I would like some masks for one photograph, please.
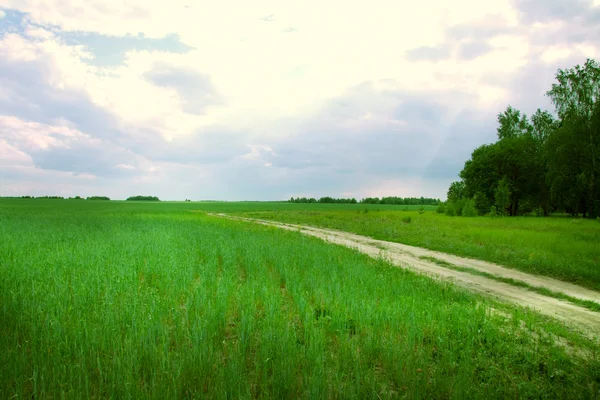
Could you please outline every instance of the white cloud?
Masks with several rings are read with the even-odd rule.
[[[54,34],[50,31],[46,30],[42,28],[38,28],[30,26],[28,26],[25,31],[25,35],[32,38],[45,39],[45,40],[50,39],[54,37]]]
[[[574,21],[554,16],[530,22],[514,0],[485,1],[461,0],[450,3],[440,0],[407,5],[393,0],[370,3],[340,1],[287,3],[278,0],[240,1],[153,1],[81,0],[1,0],[2,7],[27,13],[21,31],[5,32],[0,38],[0,105],[16,115],[0,117],[0,154],[15,165],[33,164],[45,168],[68,168],[57,160],[72,160],[79,173],[97,176],[96,183],[101,184],[107,171],[129,177],[130,182],[192,197],[193,185],[172,176],[177,173],[196,173],[195,184],[235,198],[239,194],[222,182],[252,172],[247,178],[268,192],[294,196],[294,191],[314,192],[327,190],[327,184],[319,188],[315,181],[329,179],[331,188],[345,193],[403,191],[435,191],[424,177],[406,178],[424,171],[422,166],[400,177],[392,178],[386,165],[393,155],[407,160],[420,150],[422,160],[434,162],[446,140],[454,134],[448,127],[467,111],[475,115],[493,116],[516,98],[513,82],[520,80],[529,66],[540,61],[551,69],[578,56],[598,56],[598,39],[577,30],[578,43],[545,43],[544,37],[566,37]],[[115,40],[127,35],[158,39],[174,34],[192,50],[180,53],[141,47],[127,49],[121,65],[99,66],[91,61],[99,57],[92,46],[71,45],[63,33],[80,31],[113,36]],[[464,136],[467,156],[483,133]],[[74,152],[84,153],[101,161],[86,162]],[[416,49],[428,49],[412,60],[408,55]],[[531,93],[526,104],[537,100],[538,93]],[[389,143],[372,146],[368,138]],[[434,142],[426,146],[423,136]]]

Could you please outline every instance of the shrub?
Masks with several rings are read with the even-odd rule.
[[[477,211],[475,207],[475,201],[472,199],[470,199],[466,201],[464,206],[462,210],[462,216],[467,217],[473,217],[477,216]]]
[[[477,211],[478,215],[485,215],[489,210],[493,203],[485,194],[480,191],[476,193],[474,197],[475,207]]]
[[[500,215],[500,213],[498,211],[497,206],[494,205],[490,207],[490,210],[488,214],[487,215],[491,217],[496,217]]]
[[[445,214],[449,216],[454,216],[456,215],[454,203],[450,202],[447,202],[445,209]]]
[[[495,191],[495,205],[497,208],[498,212],[505,216],[506,210],[510,205],[510,200],[511,192],[507,177],[503,177],[499,182],[497,187]]]
[[[462,213],[466,200],[464,199],[460,199],[455,202],[454,201],[455,215],[460,216],[462,215]]]
[[[422,204],[419,209],[419,214],[424,214],[425,212],[424,206]]]
[[[402,222],[407,223],[411,223],[412,219],[411,216],[406,216],[402,218]]]
[[[441,214],[445,213],[445,207],[444,203],[440,203],[437,208],[436,211],[437,213]]]

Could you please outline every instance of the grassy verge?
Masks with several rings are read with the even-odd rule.
[[[546,288],[533,286],[523,281],[498,276],[472,268],[455,265],[443,260],[428,256],[421,256],[420,259],[430,261],[443,267],[484,277],[497,281],[509,284],[515,286],[525,288],[530,291],[558,299],[566,300],[572,303],[597,312],[600,312],[600,304],[593,301],[579,299],[565,294],[561,292],[553,291]]]
[[[474,218],[453,217],[427,212],[423,214],[393,210],[370,210],[358,208],[354,210],[274,210],[270,212],[254,213],[250,211],[240,213],[245,216],[342,230],[375,238],[412,245],[493,262],[530,273],[549,276],[600,291],[600,236],[600,221],[556,217],[546,218],[525,217],[503,218],[478,217]]]
[[[337,398],[412,396],[428,398],[529,397],[593,397],[599,391],[600,365],[598,358],[574,359],[564,348],[521,329],[523,324],[541,332],[560,329],[536,315],[513,309],[513,324],[491,311],[497,303],[446,284],[434,281],[346,249],[292,232],[203,216],[173,208],[136,207],[117,205],[90,205],[75,211],[68,207],[2,209],[0,221],[0,398],[186,398],[193,397],[230,398],[270,397]],[[593,350],[597,347],[574,336],[573,340]]]

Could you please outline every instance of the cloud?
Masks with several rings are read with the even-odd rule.
[[[514,5],[521,15],[524,21],[531,23],[541,22],[542,23],[554,21],[575,21],[585,14],[591,12],[597,15],[597,11],[593,7],[593,3],[588,0],[514,0]]]
[[[412,61],[438,61],[446,59],[450,57],[451,53],[451,49],[446,46],[423,46],[411,50],[407,52],[407,58]]]
[[[26,121],[13,117],[0,117],[0,139],[4,142],[6,150],[11,152],[12,156],[18,156],[21,161],[30,160],[37,169],[71,172],[78,174],[87,174],[95,176],[108,176],[123,175],[122,165],[130,165],[133,174],[142,174],[150,172],[153,167],[149,161],[127,149],[116,146],[110,142],[94,138],[79,131],[65,126],[55,126]]]
[[[496,114],[510,104],[531,115],[537,107],[552,108],[544,92],[551,86],[557,68],[567,68],[600,54],[599,9],[587,2],[502,0],[497,2],[456,1],[450,8],[441,0],[415,5],[408,14],[394,0],[384,0],[375,7],[366,3],[330,2],[286,3],[264,0],[251,3],[174,0],[123,3],[117,0],[89,0],[83,9],[78,0],[4,0],[0,31],[0,194],[108,195],[117,199],[144,192],[161,198],[283,199],[293,196],[379,196],[384,195],[444,197],[449,182],[458,178],[458,173],[475,147],[495,140]]]
[[[455,159],[457,152],[462,157],[468,156],[473,147],[487,134],[494,134],[493,128],[489,132],[481,131],[482,123],[468,125],[466,118],[479,119],[463,112],[457,116],[454,107],[445,105],[447,98],[453,98],[460,102],[471,102],[473,109],[477,100],[476,96],[458,92],[442,94],[434,93],[407,93],[400,91],[378,90],[374,84],[365,84],[355,88],[342,97],[335,99],[319,113],[297,127],[297,133],[274,142],[272,146],[273,154],[266,151],[259,161],[271,163],[273,167],[294,170],[328,170],[342,176],[348,176],[358,184],[365,185],[374,177],[391,180],[430,177],[446,180],[455,178],[465,158]],[[445,157],[444,152],[450,149],[454,150]],[[358,180],[356,176],[362,176],[365,181]]]
[[[468,42],[460,46],[459,55],[460,59],[470,60],[474,59],[485,54],[489,52],[493,49],[491,45],[485,41],[473,40],[475,41]]]
[[[269,14],[269,15],[262,17],[261,20],[267,22],[271,22],[275,21],[275,16],[273,14]]]
[[[153,83],[158,86],[170,88],[176,90],[182,100],[182,108],[185,112],[193,114],[203,114],[206,107],[213,105],[218,105],[222,104],[223,100],[216,90],[210,78],[192,70],[174,67],[164,64],[160,64],[155,66],[152,70],[145,73],[143,76]]]
[[[558,45],[591,44],[598,45],[600,34],[600,6],[594,4],[588,0],[554,0],[550,1],[532,0],[515,0],[514,4],[520,15],[521,19],[524,23],[540,27],[532,32],[532,42],[541,45]]]

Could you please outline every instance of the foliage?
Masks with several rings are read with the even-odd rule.
[[[295,198],[292,197],[289,201],[289,202],[296,203],[318,203],[318,200],[314,198],[308,198],[304,197],[300,198],[301,197]],[[339,202],[342,203],[344,202]]]
[[[332,204],[355,204],[359,203],[364,204],[374,204],[397,205],[437,205],[441,202],[439,199],[419,197],[421,198],[383,197],[384,198],[373,197],[364,198],[359,202],[354,198],[334,198],[327,196],[319,199],[302,197],[290,198],[289,202],[294,203],[302,203],[309,204],[313,203]]]
[[[412,221],[412,220],[411,216],[406,216],[402,218],[402,222],[405,223],[411,223]]]
[[[494,193],[495,202],[494,203],[500,215],[506,215],[506,210],[510,207],[511,203],[511,193],[508,180],[505,176],[498,183]]]
[[[402,205],[437,205],[441,202],[439,199],[429,198],[419,197],[421,198],[410,197],[412,198],[392,197],[384,197],[380,199],[376,197],[369,197],[361,200],[361,203],[366,204],[379,204]]]
[[[458,199],[453,202],[454,206],[454,214],[458,216],[462,216],[462,212],[465,204],[466,203],[466,199],[465,198],[462,198]]]
[[[440,203],[436,209],[436,213],[440,214],[444,214],[445,212],[445,203]]]
[[[477,211],[475,207],[475,203],[474,199],[469,199],[465,201],[465,204],[462,210],[462,216],[467,217],[474,217],[478,215]]]
[[[499,211],[498,212],[498,208],[496,205],[492,205],[490,208],[489,212],[488,212],[487,216],[492,217],[497,217],[501,215]]]
[[[86,198],[88,199],[86,200],[106,200],[104,201],[110,200],[110,198],[106,196],[91,196]]]
[[[158,197],[154,196],[143,196],[139,195],[137,196],[133,196],[126,199],[128,201],[160,201]]]
[[[475,199],[475,206],[479,213],[485,213],[493,203],[500,213],[513,216],[530,214],[542,210],[541,214],[547,216],[553,211],[565,211],[574,215],[579,214],[592,218],[600,214],[600,65],[595,61],[588,59],[583,67],[579,66],[565,70],[559,69],[556,75],[557,81],[547,93],[555,106],[558,119],[547,111],[538,110],[529,118],[518,110],[509,105],[506,110],[498,115],[497,142],[476,148],[460,173],[461,181],[452,183],[448,191],[448,200],[455,202],[463,198]]]

